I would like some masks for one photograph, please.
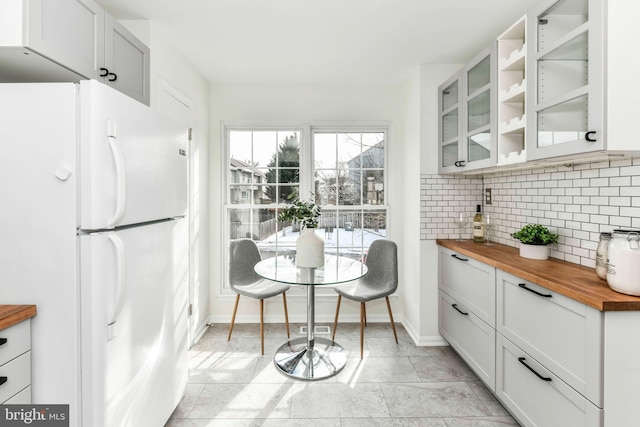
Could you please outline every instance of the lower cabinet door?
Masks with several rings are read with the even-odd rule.
[[[29,351],[1,366],[0,367],[0,378],[2,378],[2,384],[0,384],[0,402],[4,402],[12,397],[31,384],[31,352]]]
[[[28,386],[5,402],[3,403],[6,404],[28,404],[32,403],[31,400],[31,386]]]
[[[603,427],[603,411],[594,405],[527,354],[509,340],[497,333],[497,360],[496,387],[495,392],[501,401],[524,426],[553,427]]]
[[[495,390],[495,343],[496,335],[495,330],[467,308],[445,293],[440,290],[439,295],[439,329],[440,333],[470,366],[478,377],[493,391]]]

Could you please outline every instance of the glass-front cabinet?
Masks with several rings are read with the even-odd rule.
[[[460,99],[461,73],[458,72],[439,87],[439,170],[442,172],[455,171],[459,166],[461,158],[461,136],[462,132],[461,125],[461,110]]]
[[[531,116],[527,125],[529,146],[527,150],[527,159],[531,160],[585,153],[605,149],[602,120],[603,107],[602,63],[603,59],[602,28],[602,4],[600,0],[557,0],[546,5],[533,14],[529,28],[529,40],[534,40],[531,47],[533,60],[529,61],[527,75],[531,77],[527,91],[535,95],[531,97]]]
[[[495,42],[466,65],[463,69],[440,86],[439,91],[439,173],[445,173],[466,171],[493,166],[496,162],[496,105],[495,86],[496,76],[495,53]]]

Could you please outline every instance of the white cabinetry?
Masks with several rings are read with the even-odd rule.
[[[30,403],[31,365],[31,349],[30,320],[26,320],[0,331],[0,404],[17,403]]]
[[[468,171],[492,166],[496,164],[496,64],[496,43],[493,42],[439,88],[439,173]]]
[[[103,10],[92,0],[3,0],[0,4],[0,82],[77,81],[83,79],[96,79],[110,85],[145,104],[149,104],[149,49]]]
[[[528,136],[527,158],[533,160],[571,156],[576,158],[638,151],[635,141],[635,119],[631,113],[640,101],[640,88],[634,84],[640,64],[639,56],[629,53],[629,41],[640,39],[640,30],[634,19],[640,12],[640,3],[628,1],[586,0],[554,0],[530,12],[528,38],[536,42],[529,43],[528,88],[531,113],[527,124]]]
[[[495,384],[495,268],[489,266],[444,248],[439,249],[439,330],[441,334],[473,369],[479,377],[493,391]]]
[[[520,163],[526,161],[526,51],[527,47],[526,40],[526,17],[523,17],[498,37],[497,43],[498,81],[498,116],[497,165]]]
[[[496,395],[525,425],[538,426],[602,426],[603,395],[602,390],[602,313],[583,304],[500,270],[497,271],[497,354]]]

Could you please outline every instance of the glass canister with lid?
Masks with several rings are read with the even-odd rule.
[[[608,247],[610,242],[612,238],[612,233],[608,232],[601,232],[599,238],[599,242],[596,253],[596,272],[600,279],[607,280],[607,257]]]
[[[614,230],[611,241],[607,249],[607,281],[609,286],[615,291],[631,295],[640,296],[640,230]]]

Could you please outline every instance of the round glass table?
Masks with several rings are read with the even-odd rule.
[[[294,255],[287,255],[270,258],[260,261],[254,268],[256,273],[263,278],[279,282],[298,285],[305,285],[307,292],[307,336],[290,340],[277,349],[274,359],[275,364],[284,374],[298,379],[309,380],[317,380],[333,376],[342,370],[346,362],[346,355],[342,347],[332,340],[320,337],[315,337],[315,286],[337,284],[354,280],[364,276],[368,271],[366,265],[358,260],[344,256],[331,255],[325,254],[325,266],[318,268],[301,268],[296,266]]]

